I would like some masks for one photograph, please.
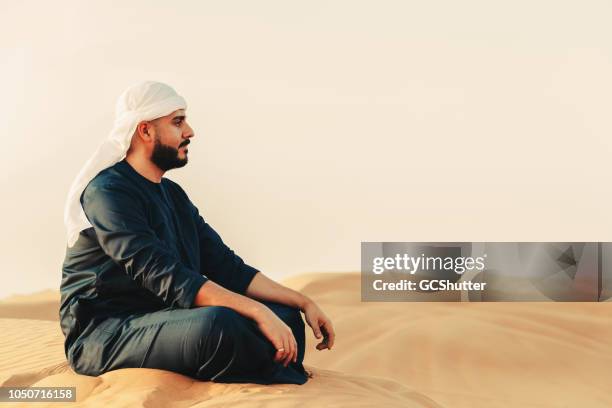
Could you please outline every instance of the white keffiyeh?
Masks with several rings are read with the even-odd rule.
[[[80,232],[91,226],[85,215],[80,202],[80,196],[87,185],[99,172],[122,160],[125,156],[130,146],[132,137],[138,124],[143,121],[152,120],[169,114],[180,109],[186,109],[186,101],[173,88],[163,83],[150,81],[146,81],[132,85],[121,94],[116,105],[114,126],[107,139],[103,141],[96,151],[85,164],[71,185],[65,205],[64,214],[64,221],[67,231],[68,247],[72,247],[77,240]]]

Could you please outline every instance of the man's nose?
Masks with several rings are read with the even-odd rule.
[[[186,138],[190,138],[195,136],[193,129],[187,124],[186,123],[186,128],[184,134],[182,135]]]

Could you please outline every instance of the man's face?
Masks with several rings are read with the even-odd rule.
[[[186,121],[185,110],[181,109],[169,115],[150,121],[155,130],[155,141],[150,160],[159,168],[164,171],[185,166],[188,161],[188,153],[187,146],[190,142],[190,138],[194,136],[193,131]]]

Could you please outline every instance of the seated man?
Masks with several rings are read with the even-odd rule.
[[[164,83],[144,82],[127,89],[118,101],[115,127],[110,136],[87,163],[71,187],[65,213],[69,244],[63,266],[60,315],[67,359],[77,373],[94,376],[118,368],[141,367],[169,370],[200,379],[221,382],[285,383],[304,384],[308,377],[303,365],[305,336],[301,310],[319,342],[317,349],[331,348],[334,342],[334,332],[330,321],[311,299],[269,279],[234,253],[204,219],[180,185],[162,176],[166,171],[187,165],[188,143],[195,134],[185,120],[185,100]]]

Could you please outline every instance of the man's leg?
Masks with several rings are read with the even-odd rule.
[[[288,368],[293,368],[293,370],[283,370],[281,365],[279,370],[276,374],[276,378],[280,383],[287,382],[294,382],[290,380],[295,376],[294,371],[301,374],[307,373],[306,372],[302,364],[305,356],[305,325],[300,310],[281,304],[269,302],[262,302],[267,306],[282,320],[290,327],[297,342],[298,353],[296,363],[291,362],[288,366]]]
[[[308,379],[301,363],[304,356],[304,324],[299,310],[273,303],[265,303],[291,328],[298,343],[299,354],[297,363],[292,363],[286,368],[272,360],[276,349],[260,331],[255,322],[226,307],[214,306],[185,309],[171,309],[119,319],[113,318],[105,320],[92,332],[83,339],[74,344],[70,353],[72,366],[79,374],[98,375],[108,371],[131,367],[142,367],[169,370],[200,379],[222,382],[287,383],[303,384]]]
[[[297,343],[298,349],[297,362],[290,362],[286,368],[280,363],[274,363],[273,358],[276,353],[276,349],[272,344],[261,332],[257,327],[254,321],[246,319],[250,324],[256,337],[265,344],[269,351],[263,363],[266,367],[259,371],[239,370],[236,372],[228,373],[214,381],[221,382],[258,382],[251,379],[259,377],[261,372],[266,372],[265,377],[261,382],[266,384],[273,383],[289,383],[302,384],[306,382],[308,378],[308,374],[303,367],[303,361],[305,353],[305,325],[299,310],[285,305],[271,302],[261,302],[268,307],[282,320],[291,328]],[[251,352],[258,352],[254,350]]]

